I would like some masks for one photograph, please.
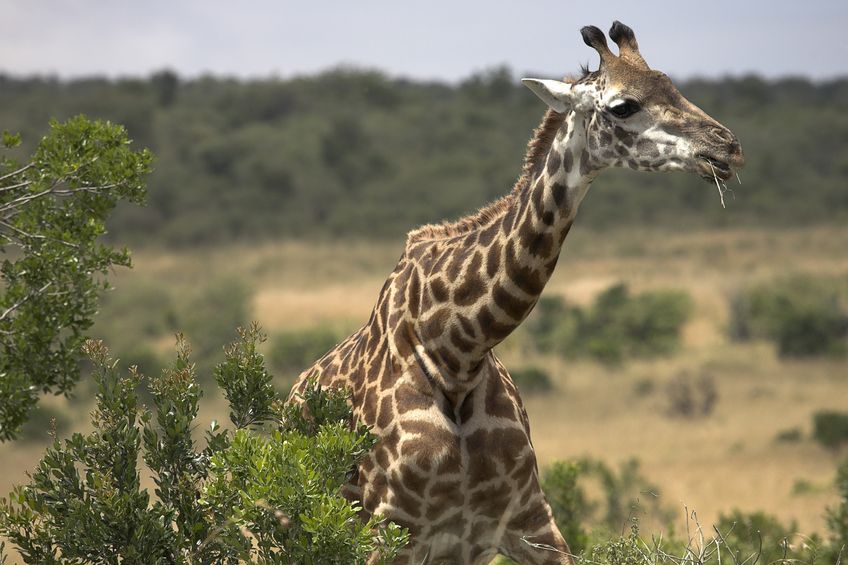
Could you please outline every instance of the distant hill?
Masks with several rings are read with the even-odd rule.
[[[186,81],[167,71],[143,80],[84,79],[66,82],[42,78],[23,79],[0,76],[0,128],[24,134],[26,152],[47,128],[48,120],[82,113],[123,123],[138,144],[150,147],[157,156],[146,209],[122,208],[112,224],[112,237],[138,244],[191,245],[260,238],[395,237],[422,223],[460,216],[509,191],[520,168],[526,142],[545,109],[506,69],[495,69],[454,85],[393,79],[376,72],[339,69],[314,76],[283,80],[241,81],[213,77]],[[751,76],[679,83],[684,94],[739,135],[749,161],[727,210],[720,209],[715,188],[691,175],[663,175],[618,171],[605,172],[596,182],[581,211],[579,223],[604,228],[614,225],[793,225],[848,222],[848,78],[817,84],[801,79],[765,80]]]

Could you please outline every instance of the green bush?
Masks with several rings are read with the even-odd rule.
[[[818,488],[815,484],[808,480],[804,479],[796,479],[793,483],[790,493],[793,495],[804,495],[816,492]]]
[[[199,372],[207,376],[222,358],[221,344],[230,342],[236,337],[235,328],[245,325],[249,319],[251,308],[250,300],[251,292],[241,279],[224,277],[212,280],[200,288],[197,293],[189,297],[177,310],[178,323],[187,337],[191,339],[199,359],[198,366]]]
[[[704,373],[696,377],[686,372],[682,372],[677,375],[667,384],[666,391],[668,402],[668,415],[676,417],[690,418],[707,417],[712,413],[718,400],[718,393],[715,380],[711,375]]]
[[[156,351],[157,344],[174,334],[181,327],[193,343],[198,358],[199,372],[205,378],[223,357],[221,345],[235,338],[234,328],[245,325],[249,316],[251,293],[241,280],[224,277],[212,279],[182,297],[161,283],[153,280],[129,281],[104,297],[97,322],[92,330],[92,337],[109,341],[111,350],[125,369],[131,364],[137,365],[143,374],[158,374],[164,368],[165,362]]]
[[[375,516],[365,521],[358,518],[359,507],[345,500],[338,492],[358,460],[376,441],[364,426],[352,427],[345,394],[308,386],[302,399],[307,409],[280,405],[256,345],[263,339],[255,326],[240,332],[239,339],[226,349],[224,362],[216,369],[216,378],[230,404],[230,419],[236,431],[223,430],[214,421],[205,434],[205,447],[199,449],[193,436],[201,393],[185,341],[179,338],[177,359],[171,367],[149,383],[154,409],[152,413],[140,408],[135,391],[142,378],[136,371],[122,379],[102,342],[87,341],[86,349],[93,362],[98,404],[92,414],[93,432],[54,440],[26,486],[15,488],[9,500],[0,501],[0,534],[11,540],[27,563],[266,563],[341,564],[392,561],[409,538],[404,530]],[[156,500],[141,486],[140,454],[154,477]]]
[[[526,368],[511,370],[510,375],[518,390],[523,394],[531,394],[547,392],[553,389],[553,384],[547,372],[537,367],[526,367]]]
[[[586,494],[585,489],[578,484],[580,477],[586,473],[586,467],[584,463],[577,461],[557,461],[545,469],[542,475],[541,485],[547,500],[551,507],[555,521],[573,553],[578,554],[584,550],[588,541],[588,535],[583,525],[591,514],[592,508]]]
[[[833,411],[817,411],[813,417],[813,438],[826,447],[832,449],[837,449],[843,444],[848,443],[848,413]]]
[[[121,280],[112,291],[105,294],[101,302],[98,318],[90,333],[91,337],[109,341],[111,351],[125,369],[132,364],[137,365],[141,373],[151,375],[159,374],[167,364],[154,350],[154,343],[168,336],[173,336],[179,326],[179,321],[174,298],[164,285],[149,281],[135,281],[131,279],[125,282]]]
[[[617,363],[629,357],[653,357],[671,353],[679,347],[681,330],[691,313],[691,300],[683,291],[652,291],[631,295],[626,285],[618,284],[607,289],[598,295],[590,308],[568,305],[561,298],[549,297],[541,300],[533,316],[528,322],[528,328],[538,349],[563,355],[588,356],[604,362]]]
[[[833,559],[832,562],[836,563],[839,555],[848,555],[848,459],[845,459],[839,467],[837,471],[836,484],[838,495],[838,502],[833,506],[828,508],[826,512],[826,520],[831,539],[830,547]]]
[[[775,439],[776,442],[787,443],[793,443],[801,441],[803,439],[803,435],[801,429],[797,427],[782,430],[776,434]]]
[[[648,514],[662,523],[668,523],[672,514],[662,503],[657,487],[648,481],[640,472],[638,460],[632,459],[622,462],[617,471],[598,459],[583,458],[572,461],[558,461],[542,472],[541,486],[552,509],[556,522],[573,552],[579,553],[592,538],[608,539],[612,533],[619,532],[627,525],[630,518],[636,513]],[[589,497],[587,487],[596,483],[600,488],[600,498]]]
[[[34,442],[40,442],[46,440],[49,435],[61,434],[67,430],[70,424],[69,420],[64,411],[42,404],[38,404],[31,412],[28,420],[21,429],[19,441]]]
[[[723,535],[731,559],[738,564],[753,556],[758,556],[758,561],[764,563],[778,563],[782,560],[796,559],[805,564],[811,560],[800,559],[804,552],[803,548],[796,552],[795,535],[797,527],[794,523],[785,526],[775,517],[761,512],[745,513],[735,510],[729,514],[720,516],[716,529]],[[810,552],[815,555],[815,548]]]
[[[320,325],[303,330],[283,332],[275,335],[272,341],[269,355],[271,365],[275,371],[288,375],[296,376],[326,353],[342,339],[343,335],[327,326]]]
[[[730,304],[731,312],[729,330],[731,338],[740,341],[752,339],[767,339],[775,342],[780,355],[786,357],[802,357],[826,355],[844,355],[848,349],[848,312],[838,287],[833,281],[805,276],[796,276],[754,286],[733,296]]]
[[[556,351],[564,345],[571,342],[576,331],[576,317],[580,310],[576,308],[568,306],[561,297],[544,295],[539,300],[531,315],[522,327],[532,336],[535,347],[540,351],[549,352]]]
[[[632,390],[635,396],[640,397],[646,397],[654,393],[656,389],[656,382],[649,378],[642,378],[634,382]]]
[[[22,138],[3,132],[0,159],[0,442],[16,437],[42,393],[65,394],[73,388],[79,378],[80,349],[96,312],[99,295],[108,285],[104,277],[116,266],[130,266],[129,252],[102,244],[106,221],[120,201],[139,203],[146,197],[145,179],[153,159],[148,151],[132,151],[127,133],[122,126],[78,116],[63,123],[51,122],[49,133],[41,138],[28,161],[22,164],[12,157]]]
[[[119,283],[118,288],[106,293],[101,301],[99,316],[95,328],[98,337],[108,338],[115,345],[109,345],[113,349],[132,340],[158,338],[164,335],[173,335],[179,326],[179,319],[173,294],[162,284],[149,280],[138,281],[132,279]]]
[[[746,513],[737,510],[721,516],[712,529],[699,523],[695,513],[687,516],[686,539],[675,533],[670,514],[660,514],[661,522],[667,526],[666,532],[645,538],[640,534],[639,521],[645,510],[639,499],[655,496],[655,489],[640,475],[635,461],[626,462],[617,473],[601,462],[589,458],[570,462],[556,462],[542,473],[542,486],[555,518],[579,565],[721,565],[727,563],[739,565],[760,563],[781,564],[832,565],[839,562],[848,547],[848,459],[837,470],[838,503],[827,510],[826,516],[830,540],[825,541],[817,535],[807,536],[798,533],[795,523],[786,525],[773,516],[760,512]],[[587,495],[586,480],[599,480],[603,501],[594,500]],[[512,563],[504,558],[498,563]],[[620,535],[628,527],[629,533]]]
[[[641,536],[637,519],[631,519],[630,534],[601,541],[576,558],[577,565],[753,565],[757,564],[782,565],[832,565],[838,562],[830,559],[830,548],[826,546],[815,536],[796,539],[790,531],[773,517],[761,513],[747,514],[736,512],[723,518],[714,530],[715,535],[709,535],[697,521],[687,526],[687,531],[692,531],[688,540],[679,538],[672,533],[664,536],[656,535],[647,540]]]

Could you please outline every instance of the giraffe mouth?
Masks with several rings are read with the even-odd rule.
[[[699,161],[698,166],[700,176],[704,179],[711,182],[717,177],[722,180],[729,180],[733,175],[733,169],[728,163],[704,154],[695,155]]]

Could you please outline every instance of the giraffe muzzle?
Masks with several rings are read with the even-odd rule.
[[[732,165],[730,163],[709,155],[700,153],[696,155],[698,173],[703,179],[712,182],[716,176],[722,180],[729,180],[734,174],[734,169],[739,168]]]

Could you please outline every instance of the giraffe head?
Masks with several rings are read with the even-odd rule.
[[[608,34],[618,47],[619,54],[615,55],[609,48],[603,32],[595,26],[583,27],[581,32],[584,42],[600,54],[600,68],[572,82],[523,78],[524,83],[556,112],[573,113],[585,124],[586,145],[594,168],[624,166],[640,170],[659,171],[683,170],[694,173],[711,182],[717,177],[726,181],[745,163],[740,143],[731,131],[686,99],[663,73],[650,69],[640,53],[634,32],[616,20]]]

